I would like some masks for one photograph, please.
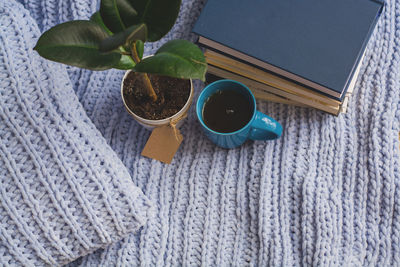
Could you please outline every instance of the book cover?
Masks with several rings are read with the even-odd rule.
[[[297,1],[293,0],[250,0],[246,1],[232,0],[208,0],[192,31],[203,39],[202,43],[229,54],[250,62],[277,74],[342,100],[360,59],[370,35],[383,6],[382,2],[371,0],[328,0],[324,1],[310,0]]]

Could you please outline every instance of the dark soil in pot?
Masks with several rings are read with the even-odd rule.
[[[150,99],[146,93],[143,81],[137,73],[131,71],[126,77],[123,83],[123,94],[126,104],[131,111],[144,119],[155,120],[165,119],[174,115],[181,110],[186,103],[190,95],[190,80],[181,79],[157,75],[152,74],[148,74],[149,78],[158,97],[158,101],[154,102]]]

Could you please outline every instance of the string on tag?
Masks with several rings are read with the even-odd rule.
[[[179,122],[187,117],[187,112],[186,112],[179,117],[174,119],[171,119],[170,124],[169,122],[170,128],[171,126],[174,131],[175,136],[176,140],[179,140],[179,132],[178,132],[179,130],[177,129],[177,125]]]

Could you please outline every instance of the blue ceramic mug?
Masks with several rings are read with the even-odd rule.
[[[237,147],[244,143],[247,139],[256,140],[271,140],[280,137],[282,133],[282,126],[272,118],[256,110],[256,101],[254,96],[248,87],[241,83],[233,80],[218,80],[206,86],[200,95],[197,101],[196,110],[197,116],[207,137],[217,145],[226,148],[232,148]],[[218,132],[211,129],[206,125],[203,119],[203,112],[204,106],[210,96],[211,96],[218,91],[223,91],[225,90],[235,90],[243,95],[243,101],[249,101],[252,107],[253,113],[251,118],[245,126],[238,130],[233,132],[225,133]]]

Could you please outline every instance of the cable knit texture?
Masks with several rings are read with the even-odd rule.
[[[130,235],[121,241],[78,260],[72,265],[89,266],[231,266],[400,266],[400,220],[399,123],[400,0],[387,1],[384,12],[368,45],[367,52],[347,114],[336,117],[311,109],[260,102],[259,108],[282,123],[285,132],[279,140],[268,142],[248,142],[239,148],[231,150],[220,149],[205,138],[196,119],[193,106],[182,129],[185,138],[172,163],[167,165],[140,156],[140,152],[150,133],[141,127],[124,111],[119,90],[123,72],[115,70],[99,72],[68,68],[70,78],[76,92],[88,115],[129,170],[133,181],[156,205],[157,213],[141,231]],[[89,18],[95,1],[20,0],[38,22],[42,30],[47,29],[54,23],[68,19]],[[146,45],[148,55],[167,40],[174,38],[196,39],[190,31],[206,0],[183,0],[180,16],[172,31],[162,41]],[[197,82],[196,89],[198,94],[203,85]]]
[[[97,249],[119,240],[143,225],[147,219],[150,203],[139,188],[134,185],[126,168],[87,116],[73,90],[65,68],[59,64],[48,62],[37,55],[32,49],[40,32],[35,22],[21,5],[14,2],[0,1],[0,265],[57,266],[70,262]]]

